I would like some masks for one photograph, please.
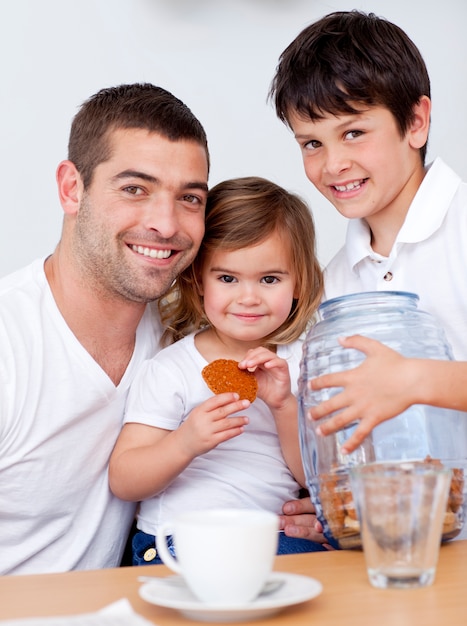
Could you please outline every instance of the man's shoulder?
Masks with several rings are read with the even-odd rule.
[[[13,300],[30,298],[40,294],[46,284],[43,266],[44,259],[37,259],[28,265],[0,278],[0,302],[7,304]]]

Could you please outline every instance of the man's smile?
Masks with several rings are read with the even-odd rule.
[[[133,251],[144,256],[157,259],[164,259],[169,258],[172,254],[172,250],[168,249],[157,249],[146,247],[139,245],[132,245],[131,248]]]

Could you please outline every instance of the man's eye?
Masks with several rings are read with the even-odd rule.
[[[219,277],[219,279],[220,281],[226,283],[231,283],[235,282],[235,278],[233,276],[229,275],[223,275]]]
[[[139,195],[142,193],[142,189],[138,186],[134,185],[129,185],[131,186],[126,186],[123,190],[131,195]]]
[[[277,277],[273,276],[266,276],[262,278],[262,282],[266,283],[267,284],[274,284],[277,282],[279,282],[279,280]]]
[[[183,196],[183,199],[184,201],[194,205],[197,204],[198,204],[202,201],[196,196],[191,194],[187,194]]]

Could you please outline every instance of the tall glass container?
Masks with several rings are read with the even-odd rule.
[[[353,424],[335,434],[323,437],[316,434],[317,423],[307,416],[309,409],[338,392],[336,388],[314,391],[309,390],[308,381],[318,375],[354,368],[362,362],[366,355],[356,350],[341,348],[338,337],[359,334],[376,339],[408,357],[414,357],[452,360],[453,356],[443,330],[434,317],[418,308],[418,295],[404,292],[364,292],[345,296],[326,301],[320,307],[321,320],[310,329],[305,340],[299,380],[299,418],[301,451],[311,497],[328,538],[342,548],[361,547],[359,526],[350,488],[348,468],[353,465],[386,460],[415,460],[440,463],[453,469],[451,492],[443,530],[443,540],[457,536],[463,528],[467,500],[464,482],[464,472],[467,468],[467,413],[416,404],[394,418],[377,426],[360,447],[350,454],[342,456],[340,449],[357,425]]]

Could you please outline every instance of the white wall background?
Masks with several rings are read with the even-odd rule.
[[[2,83],[0,103],[0,177],[1,183],[0,276],[52,251],[60,235],[62,215],[55,188],[55,167],[66,155],[69,125],[80,103],[100,88],[127,82],[148,81],[163,86],[185,101],[206,127],[212,159],[211,184],[239,175],[262,175],[302,195],[312,207],[318,232],[318,251],[324,265],[344,242],[345,221],[312,187],[305,177],[298,148],[286,128],[280,123],[266,97],[279,55],[305,25],[329,12],[357,8],[383,15],[403,28],[421,49],[431,76],[434,102],[429,157],[439,155],[467,180],[467,114],[465,106],[467,99],[467,4],[466,0],[161,0],[1,0],[0,55],[2,62]]]

